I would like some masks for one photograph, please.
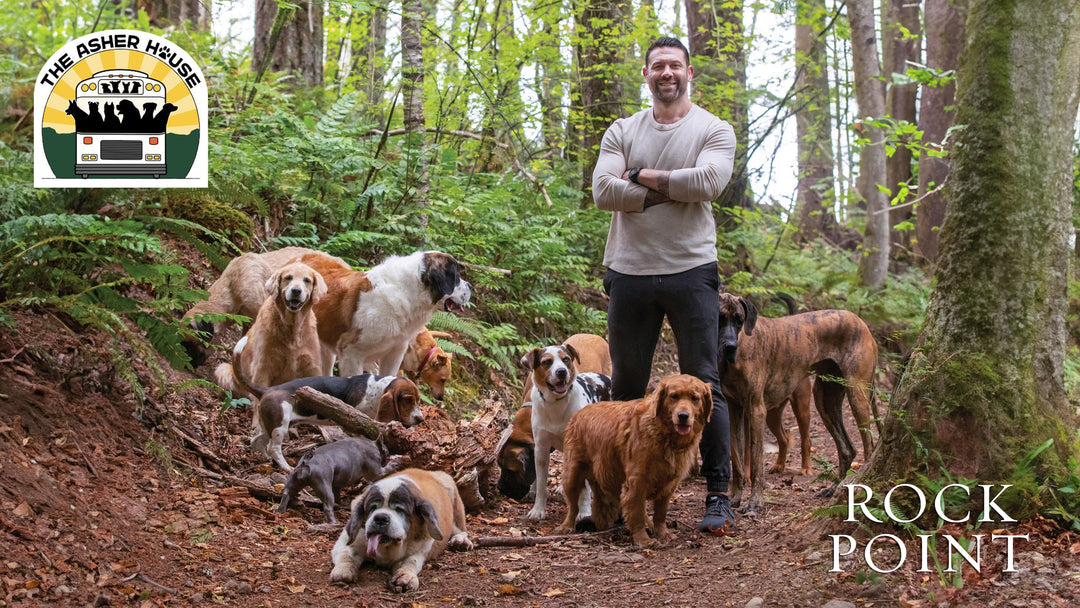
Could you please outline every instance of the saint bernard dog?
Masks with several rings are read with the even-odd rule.
[[[471,550],[473,545],[466,532],[465,510],[454,481],[448,474],[440,471],[431,472],[410,468],[389,476],[371,485],[352,502],[350,519],[331,550],[333,566],[330,576],[331,582],[351,582],[356,580],[359,567],[367,560],[391,571],[388,583],[393,590],[400,592],[416,590],[419,586],[418,574],[426,561],[435,558],[447,547],[456,550]]]

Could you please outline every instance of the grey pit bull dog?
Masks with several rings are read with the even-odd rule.
[[[285,513],[289,504],[303,488],[309,486],[320,500],[328,523],[336,523],[334,508],[336,495],[341,489],[355,485],[364,479],[373,482],[394,471],[396,467],[387,465],[387,453],[381,442],[377,443],[365,438],[351,437],[315,448],[303,456],[287,480],[278,512]]]

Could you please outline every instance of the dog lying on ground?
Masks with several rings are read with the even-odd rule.
[[[435,558],[447,547],[460,550],[471,550],[473,546],[466,533],[465,509],[453,480],[449,475],[441,471],[431,472],[415,469],[407,469],[374,483],[353,501],[350,519],[334,545],[331,553],[333,569],[330,575],[331,582],[356,580],[359,568],[366,559],[392,571],[388,583],[393,590],[401,592],[416,590],[419,585],[418,574],[426,561]]]
[[[533,374],[525,374],[522,396],[523,405],[514,416],[511,426],[505,430],[497,447],[497,461],[501,471],[498,484],[499,491],[504,495],[517,501],[530,500],[529,495],[535,496],[536,464],[531,417],[532,417],[531,396],[533,385]],[[592,372],[610,376],[612,368],[607,342],[601,337],[593,334],[575,334],[566,339],[564,344],[574,347],[581,360],[575,364],[579,373]]]
[[[846,394],[862,436],[865,457],[869,457],[875,444],[869,428],[873,420],[881,428],[876,411],[871,415],[874,372],[877,360],[877,345],[865,323],[856,314],[841,310],[824,310],[773,319],[757,317],[755,306],[748,300],[723,293],[720,297],[719,365],[723,392],[733,397],[730,412],[733,474],[732,503],[747,513],[760,512],[763,496],[763,451],[762,436],[766,412],[780,407],[810,373],[818,374],[812,390],[816,407],[837,447],[840,475],[844,476],[856,455],[843,424],[842,403]],[[750,497],[742,501],[746,470],[750,473]],[[838,481],[827,493],[835,491]]]
[[[285,265],[272,274],[264,286],[272,294],[266,298],[245,337],[246,345],[241,356],[232,358],[235,364],[243,367],[243,374],[255,384],[264,386],[281,384],[297,378],[321,375],[323,370],[323,350],[319,340],[313,308],[327,292],[327,286],[319,273],[302,263],[294,262]],[[244,392],[235,378],[238,371],[231,363],[222,363],[215,371],[218,384],[236,393]]]
[[[586,483],[592,485],[592,520],[597,529],[605,529],[613,525],[621,512],[637,546],[668,542],[670,538],[666,520],[669,503],[679,483],[687,474],[696,455],[695,451],[712,410],[711,387],[690,375],[674,375],[662,379],[656,390],[642,399],[623,402],[602,402],[583,409],[574,415],[566,429],[563,483],[568,509],[566,517],[555,533],[573,532],[579,514],[577,505]],[[646,531],[646,503],[650,499],[653,504],[653,542]]]
[[[445,395],[445,388],[451,376],[451,355],[447,353],[436,343],[435,338],[449,338],[450,334],[443,332],[432,332],[424,328],[414,338],[405,354],[399,375],[406,375],[418,385],[422,382],[430,388],[435,399],[442,400]]]
[[[391,472],[387,466],[387,452],[383,446],[369,439],[360,437],[351,437],[314,448],[302,457],[286,482],[278,513],[285,513],[290,502],[306,487],[310,486],[322,504],[327,523],[337,523],[334,511],[336,496],[341,489],[358,484],[361,480],[376,481]]]
[[[408,346],[437,310],[455,312],[463,309],[471,297],[471,285],[460,277],[460,264],[451,255],[435,251],[419,251],[404,257],[393,256],[367,271],[354,271],[343,260],[318,251],[300,248],[287,248],[280,253],[250,254],[233,261],[237,267],[231,273],[228,269],[211,288],[211,299],[201,306],[197,305],[184,317],[193,318],[192,311],[234,313],[250,307],[250,301],[258,290],[247,283],[260,277],[265,270],[296,261],[306,264],[322,276],[327,286],[327,294],[314,307],[321,342],[339,359],[339,375],[347,376],[369,371],[393,372],[399,370]],[[324,362],[322,374],[332,374],[334,359]],[[197,324],[199,329],[207,329],[205,324]]]
[[[318,416],[297,404],[293,396],[301,387],[310,387],[317,391],[330,395],[356,408],[367,416],[380,422],[399,421],[407,427],[420,424],[423,420],[418,389],[413,382],[403,377],[363,374],[347,377],[319,376],[302,378],[271,387],[253,384],[241,373],[236,378],[241,387],[259,400],[252,422],[257,434],[251,439],[251,446],[273,460],[287,473],[293,470],[282,454],[281,447],[288,434],[291,424],[303,422],[316,425],[331,424],[329,420]],[[233,358],[235,362],[244,348],[246,336],[235,346]],[[234,364],[234,369],[241,369]]]
[[[589,404],[608,399],[611,394],[611,380],[609,376],[595,373],[577,373],[576,363],[580,360],[580,355],[572,345],[565,344],[533,349],[522,358],[521,365],[531,372],[533,385],[530,398],[532,405],[531,419],[536,477],[536,495],[534,506],[526,516],[533,521],[545,520],[546,511],[550,453],[552,449],[562,449],[566,425],[575,413]],[[583,518],[588,516],[587,494],[583,498],[582,510]]]

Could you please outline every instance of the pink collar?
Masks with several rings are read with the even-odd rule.
[[[437,349],[439,347],[436,345],[431,348],[424,357],[421,361],[415,373],[416,378],[419,378],[420,375],[425,366]]]

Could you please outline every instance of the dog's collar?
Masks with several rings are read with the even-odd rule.
[[[421,361],[415,373],[414,381],[419,378],[422,371],[435,352],[438,347],[437,345],[431,348],[424,357]]]

